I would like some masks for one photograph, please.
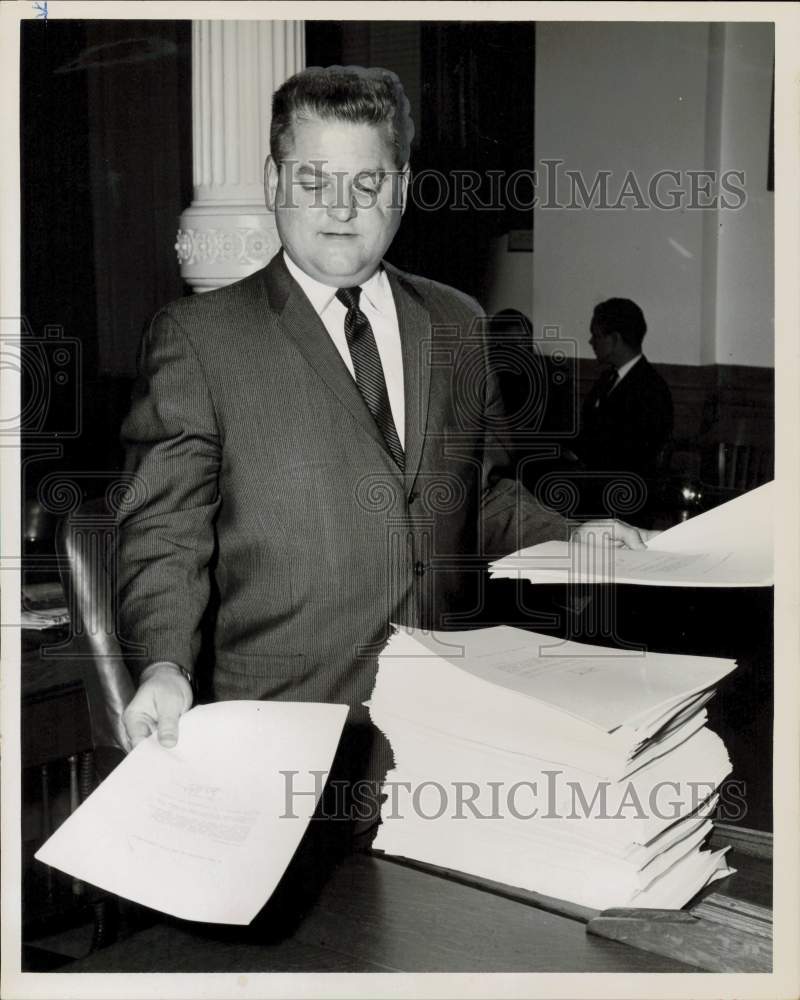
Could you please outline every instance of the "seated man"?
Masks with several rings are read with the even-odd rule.
[[[573,449],[587,474],[581,481],[581,510],[586,514],[614,513],[612,500],[614,473],[625,472],[640,477],[641,509],[646,506],[660,471],[660,461],[671,436],[673,423],[673,408],[670,390],[664,380],[642,354],[642,342],[647,329],[642,310],[629,299],[613,298],[596,305],[590,327],[590,343],[603,371],[583,402],[580,431]],[[621,483],[634,481],[631,475],[615,479]]]

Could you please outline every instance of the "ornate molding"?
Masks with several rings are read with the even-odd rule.
[[[249,211],[245,208],[225,211],[217,208],[193,205],[184,213],[176,236],[175,249],[183,278],[196,291],[204,291],[240,280],[266,264],[281,246],[272,215],[262,208]]]
[[[234,229],[179,229],[175,246],[179,263],[184,267],[191,267],[200,264],[208,264],[220,261],[246,267],[258,267],[266,263],[278,250],[280,243],[275,232],[259,227],[241,227]]]

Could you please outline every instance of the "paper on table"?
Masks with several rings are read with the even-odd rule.
[[[309,703],[234,701],[196,707],[182,717],[178,746],[164,750],[153,735],[136,747],[36,853],[36,858],[81,880],[166,913],[191,920],[247,925],[271,895],[297,847],[316,805],[313,795],[288,795],[284,771],[296,772],[295,789],[306,791],[315,788],[311,771],[329,771],[347,713],[347,706]]]
[[[563,542],[548,542],[523,549],[490,564],[491,578],[519,578],[534,582],[561,582],[628,583],[662,586],[743,587],[769,586],[773,582],[772,483],[768,483],[742,496],[680,524],[655,537],[644,551],[599,546],[595,548]]]

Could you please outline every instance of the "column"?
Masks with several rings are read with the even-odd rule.
[[[283,81],[303,67],[305,54],[304,21],[194,21],[192,28],[192,97],[194,202],[181,216],[175,247],[184,280],[198,293],[225,285],[246,276],[265,264],[279,248],[273,215],[265,209],[262,171],[269,147],[272,93]]]

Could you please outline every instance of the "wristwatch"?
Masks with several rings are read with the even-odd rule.
[[[182,675],[188,682],[192,691],[193,698],[196,693],[195,689],[195,685],[193,675],[187,670],[183,667],[177,664],[174,664]]]

